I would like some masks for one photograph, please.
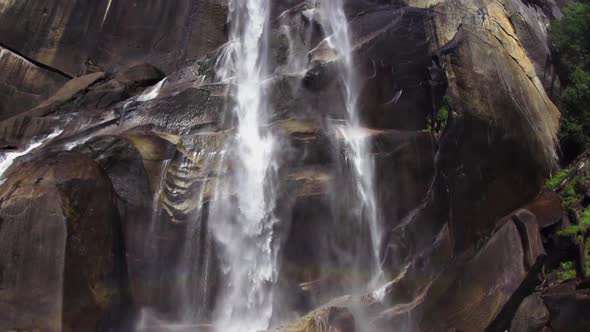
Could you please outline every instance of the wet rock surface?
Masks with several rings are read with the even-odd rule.
[[[276,4],[272,31],[278,36],[272,52],[273,76],[265,82],[273,112],[266,125],[280,139],[279,201],[286,212],[278,291],[286,299],[281,308],[295,322],[278,329],[286,332],[357,331],[360,320],[378,331],[497,331],[511,328],[516,331],[584,331],[586,320],[570,321],[587,313],[587,294],[582,290],[553,291],[554,284],[539,290],[543,262],[555,256],[548,233],[563,223],[564,211],[555,193],[542,193],[544,180],[555,168],[554,145],[559,113],[549,97],[553,87],[551,75],[545,72],[543,59],[548,53],[544,24],[557,14],[551,8],[515,0],[476,2],[459,0],[423,1],[346,1],[361,94],[358,103],[376,172],[376,186],[387,236],[379,249],[387,283],[376,297],[375,290],[362,290],[363,300],[323,304],[351,290],[343,262],[326,267],[326,260],[351,243],[345,236],[362,236],[338,223],[332,201],[346,184],[336,174],[346,155],[338,128],[345,111],[336,78],[337,58],[323,36],[321,19],[306,11],[308,3],[284,0]],[[219,166],[225,147],[237,121],[227,112],[231,82],[216,82],[215,68],[225,37],[225,4],[216,0],[168,2],[151,0],[144,2],[0,2],[0,41],[39,62],[75,76],[71,81],[35,69],[34,78],[21,75],[9,83],[25,90],[32,83],[45,85],[26,104],[9,94],[5,105],[22,105],[18,112],[1,110],[0,135],[1,152],[20,151],[58,129],[60,134],[18,159],[6,172],[0,190],[0,232],[6,251],[1,255],[0,329],[34,329],[46,325],[50,331],[90,331],[97,327],[129,329],[125,324],[147,307],[171,316],[181,296],[173,292],[179,282],[198,292],[197,315],[210,324],[221,276],[206,211],[217,186],[225,183],[228,170]],[[298,51],[312,49],[303,64],[289,63],[289,53]],[[173,268],[184,258],[191,262],[190,279]],[[434,123],[443,104],[447,104],[448,119]],[[31,38],[22,38],[26,24],[31,24]],[[40,267],[49,271],[43,277],[31,272]],[[312,25],[309,41],[300,36]],[[213,328],[204,324],[194,329],[207,331]]]

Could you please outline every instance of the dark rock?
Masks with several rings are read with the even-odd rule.
[[[123,137],[107,136],[96,137],[75,148],[79,152],[96,161],[108,176],[113,186],[118,213],[121,217],[131,290],[135,303],[140,306],[154,305],[150,301],[150,295],[153,291],[153,275],[149,268],[157,258],[152,250],[145,250],[153,246],[164,250],[161,242],[150,233],[154,228],[153,224],[158,216],[153,213],[157,210],[160,197],[154,197],[161,189],[162,177],[168,169],[163,169],[172,156],[175,150],[169,143],[157,137],[139,133],[130,133]],[[181,234],[176,235],[181,239]]]
[[[152,0],[140,3],[109,1],[90,3],[78,0],[65,3],[53,0],[48,2],[25,1],[3,4],[0,13],[0,40],[10,47],[40,62],[74,75],[87,73],[97,67],[102,70],[110,71],[116,68],[143,62],[150,62],[167,71],[175,70],[188,59],[201,57],[219,46],[225,41],[224,26],[226,19],[226,8],[222,1],[216,0],[170,2],[159,0]]]
[[[24,115],[26,116],[18,116],[0,122],[0,146],[2,149],[11,147],[22,148],[29,144],[32,141],[39,140],[59,130],[64,124],[64,119],[53,117],[34,117]]]
[[[372,293],[362,307],[382,327],[413,331],[479,331],[507,325],[536,275],[544,250],[538,228],[556,224],[557,210],[554,196],[548,205],[537,199],[527,210],[517,210],[535,198],[554,165],[554,145],[559,113],[546,95],[539,71],[540,57],[548,48],[537,28],[527,32],[534,9],[505,1],[474,2],[465,0],[347,1],[360,93],[358,106],[375,162],[377,196],[383,211],[386,238],[380,251],[386,278],[392,281],[383,289],[383,299]],[[10,36],[6,41],[28,55],[70,73],[109,69],[73,80],[43,106],[41,111],[0,123],[0,143],[7,148],[21,147],[56,126],[65,130],[57,140],[41,149],[44,155],[78,144],[74,152],[59,154],[58,169],[71,171],[73,178],[90,164],[97,173],[64,189],[69,207],[92,205],[90,223],[95,224],[93,212],[122,227],[120,245],[125,245],[130,286],[136,306],[152,306],[159,314],[175,316],[183,292],[190,292],[195,318],[211,319],[221,278],[214,241],[208,230],[207,210],[217,184],[225,184],[227,169],[217,167],[219,151],[232,146],[227,139],[237,120],[230,113],[232,84],[215,82],[214,68],[221,49],[178,71],[180,64],[223,40],[225,7],[217,0],[181,1],[173,5],[156,0],[143,3],[113,2],[104,22],[105,3],[89,4],[75,1],[65,4],[51,1],[43,6],[28,0],[0,7],[0,40],[11,24],[16,37],[28,26],[30,41]],[[337,56],[325,40],[322,18],[301,12],[307,4],[288,0],[273,2],[273,16],[288,8],[289,20],[275,20],[273,28],[286,22],[313,26],[311,44],[297,47],[312,49],[306,75],[286,73],[287,45],[284,35],[275,36],[270,56],[275,76],[265,81],[265,91],[270,97],[269,128],[280,140],[278,180],[280,191],[277,206],[286,216],[279,232],[287,234],[281,250],[278,292],[286,300],[281,309],[289,313],[305,313],[350,289],[369,276],[350,275],[352,263],[367,263],[368,236],[347,222],[351,179],[346,177],[345,145],[332,129],[348,117],[337,78],[341,70]],[[330,304],[309,315],[285,331],[313,331],[326,321],[341,332],[353,332],[354,318],[344,304]],[[65,322],[81,326],[102,316],[108,321],[116,321],[111,296],[96,309],[66,301]],[[437,134],[425,130],[427,117],[437,113],[445,94],[451,99],[448,122]],[[48,196],[37,201],[25,200],[22,206],[35,204],[62,223],[72,216],[51,206],[63,203]],[[8,196],[24,167],[36,162],[34,156],[19,159],[1,190]],[[55,300],[26,314],[44,323],[61,313]],[[175,70],[157,90],[148,89],[165,76],[151,65],[128,66],[148,61],[168,71]],[[49,11],[37,21],[15,21],[45,8]],[[59,296],[59,290],[42,289],[41,302]],[[80,237],[94,241],[94,230],[80,229]],[[102,250],[113,242],[115,231],[96,247]],[[20,311],[7,305],[6,322]],[[516,22],[521,10],[526,10],[527,22]],[[61,285],[59,276],[50,278],[51,287]],[[67,290],[68,298],[89,297]],[[35,213],[33,224],[49,220]],[[88,261],[75,260],[86,271]],[[60,262],[55,254],[46,261]],[[6,220],[0,227],[13,227]],[[124,285],[112,292],[123,293]],[[77,287],[87,279],[71,283]],[[209,39],[205,44],[190,41]]]
[[[422,330],[427,331],[443,330],[453,328],[469,331],[483,331],[496,317],[527,275],[528,269],[523,260],[524,250],[520,235],[514,222],[507,222],[467,264],[456,268],[456,273],[450,286],[434,300],[435,296],[428,298],[428,302],[433,304],[425,309],[426,320],[421,323]]]
[[[487,232],[499,218],[531,200],[540,190],[544,179],[554,166],[553,149],[559,114],[557,110],[545,94],[540,82],[528,79],[532,69],[530,61],[510,36],[494,34],[498,31],[494,30],[481,30],[466,32],[466,37],[450,55],[448,71],[457,79],[449,86],[453,108],[459,116],[450,123],[441,140],[438,168],[446,176],[440,180],[450,193],[450,207],[454,216],[451,222],[456,251],[461,251],[473,246],[475,240]],[[531,105],[527,110],[520,108],[521,104]],[[525,93],[514,93],[519,89],[524,89]],[[484,89],[483,86],[494,86],[494,89]],[[498,16],[499,23],[506,19]],[[517,194],[512,188],[520,188]],[[504,51],[496,52],[491,50],[499,49]],[[482,43],[480,37],[488,41]],[[464,25],[459,29],[468,29]],[[530,130],[532,123],[535,129]]]
[[[437,331],[455,329],[462,331],[483,331],[497,325],[496,319],[504,320],[511,315],[506,309],[516,303],[515,310],[526,294],[519,299],[521,292],[527,291],[536,277],[540,263],[530,267],[525,260],[527,247],[539,239],[538,228],[531,227],[521,231],[514,220],[507,218],[504,224],[473,257],[453,257],[451,253],[451,239],[449,230],[444,229],[438,236],[430,251],[425,251],[413,261],[408,270],[403,271],[386,290],[386,297],[392,306],[379,314],[376,322],[377,326],[404,328],[413,331]],[[532,252],[536,263],[543,252]]]
[[[545,228],[554,225],[559,222],[563,215],[564,211],[558,194],[552,191],[544,191],[527,206],[527,209],[535,215],[540,227]]]
[[[577,292],[574,290],[564,290],[562,291],[556,290],[544,295],[543,299],[545,304],[549,310],[550,316],[550,326],[553,332],[586,331],[590,330],[590,318],[588,314],[590,313],[590,296],[583,292]]]
[[[13,169],[10,176],[0,189],[2,200],[0,211],[2,218],[1,232],[6,246],[2,259],[3,283],[1,328],[39,328],[49,331],[75,331],[91,329],[111,310],[126,301],[126,267],[122,246],[119,220],[114,203],[113,191],[109,180],[93,161],[77,153],[47,154]],[[119,316],[114,320],[120,323],[123,317]],[[124,315],[124,310],[118,309],[119,315]]]
[[[156,68],[148,64],[140,64],[123,70],[96,85],[87,93],[82,96],[76,101],[75,106],[82,109],[105,108],[127,99],[138,94],[146,88],[155,84],[164,78],[164,74]]]
[[[560,86],[559,79],[556,75],[556,70],[548,43],[548,31],[547,27],[552,19],[557,19],[562,16],[561,11],[557,7],[553,1],[545,1],[545,6],[534,5],[518,0],[507,0],[503,2],[504,8],[517,36],[533,65],[537,76],[541,81],[549,96],[557,98],[560,90]]]
[[[530,269],[537,264],[539,259],[545,256],[545,252],[542,241],[538,223],[535,216],[529,210],[521,209],[516,211],[512,217],[518,228],[522,238],[525,268]]]
[[[515,332],[538,332],[543,330],[549,322],[549,312],[541,298],[541,294],[537,293],[534,293],[524,299],[524,300],[520,305],[512,322],[510,327],[510,331]]]
[[[38,66],[22,57],[0,46],[0,70],[3,74],[0,84],[0,120],[3,120],[27,110],[49,96],[63,85],[69,78],[65,76]]]

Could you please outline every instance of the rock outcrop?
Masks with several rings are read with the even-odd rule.
[[[268,127],[280,140],[277,211],[286,222],[275,230],[283,235],[277,292],[282,300],[276,319],[303,317],[278,332],[353,331],[357,323],[388,331],[502,331],[512,326],[515,331],[548,328],[566,332],[568,315],[586,310],[586,295],[574,289],[565,295],[537,291],[545,255],[553,256],[545,233],[563,221],[563,210],[553,193],[540,194],[545,179],[556,167],[554,147],[560,114],[550,98],[555,85],[544,63],[548,54],[545,23],[559,13],[549,1],[543,6],[517,0],[346,1],[360,92],[358,107],[365,127],[358,130],[368,141],[376,172],[376,189],[386,235],[379,251],[387,285],[324,304],[350,291],[352,277],[343,254],[365,236],[341,221],[347,207],[336,209],[333,201],[346,197],[345,149],[337,126],[345,116],[337,73],[338,56],[326,40],[324,23],[304,1],[279,1],[274,5],[270,59],[272,74],[265,86],[271,97]],[[225,109],[233,102],[228,95],[229,82],[217,82],[214,65],[223,53],[226,7],[221,1],[108,1],[89,3],[82,1],[0,1],[0,41],[47,68],[33,66],[29,77],[21,72],[9,83],[24,91],[34,84],[34,98],[6,97],[0,115],[0,147],[3,153],[25,151],[34,142],[40,142],[29,154],[15,160],[2,177],[6,179],[0,187],[0,237],[5,238],[0,259],[0,329],[92,330],[101,327],[123,328],[145,308],[159,312],[166,319],[178,319],[178,306],[191,306],[193,315],[209,325],[213,315],[221,277],[217,246],[209,231],[208,210],[216,186],[226,185],[229,170],[218,166],[227,140],[235,129],[235,120]],[[16,69],[14,59],[5,63],[0,56],[0,68]],[[47,67],[76,77],[68,81]],[[441,119],[438,111],[445,106],[449,117]],[[44,277],[34,273],[40,267],[48,271]],[[43,142],[57,127],[59,135]],[[292,54],[303,55],[300,63],[292,60]],[[182,302],[188,291],[192,302]]]
[[[3,47],[0,45],[0,70],[3,74],[0,83],[0,120],[3,120],[19,113],[27,110],[48,97],[58,89],[62,85],[69,80],[70,77],[58,72],[50,70],[46,67],[42,67]]]
[[[80,154],[64,152],[60,153],[49,153],[12,169],[8,179],[0,188],[2,195],[1,203],[3,248],[2,255],[2,316],[0,326],[3,330],[15,329],[57,331],[76,331],[96,326],[102,320],[106,325],[109,314],[117,324],[121,321],[125,306],[127,283],[124,246],[111,183],[97,163]]]

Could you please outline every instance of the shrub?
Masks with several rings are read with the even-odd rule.
[[[561,63],[570,71],[577,66],[587,69],[590,61],[590,4],[585,2],[575,1],[571,1],[563,10],[564,17],[559,21],[554,23],[551,28],[550,35],[551,44]]]
[[[557,272],[557,279],[559,282],[563,282],[569,280],[575,279],[577,275],[575,269],[572,269],[574,265],[572,261],[569,261],[561,263],[559,270]]]
[[[577,183],[577,178],[567,182],[560,193],[560,197],[564,208],[574,208],[583,198],[582,194],[576,192],[575,187]]]
[[[565,87],[561,95],[562,107],[562,119],[559,137],[566,161],[573,160],[576,155],[580,153],[590,145],[590,113],[587,107],[590,103],[590,3],[573,1],[563,9],[564,17],[553,25],[550,32],[550,41],[561,72],[560,77]]]
[[[440,132],[445,127],[449,117],[451,110],[451,97],[447,95],[443,97],[442,103],[436,114],[436,118],[433,124],[432,115],[428,117],[427,122],[427,129],[436,132]]]

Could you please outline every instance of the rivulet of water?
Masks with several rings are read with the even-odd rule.
[[[354,178],[353,183],[355,191],[353,198],[354,207],[349,211],[355,211],[356,215],[351,217],[358,219],[363,228],[368,228],[371,243],[372,257],[369,288],[375,287],[382,282],[383,272],[380,262],[379,253],[383,236],[381,216],[378,204],[375,183],[375,166],[371,151],[371,131],[363,127],[358,107],[359,83],[354,61],[354,50],[351,39],[351,33],[349,23],[346,17],[342,0],[320,0],[319,9],[329,37],[324,41],[337,55],[339,79],[342,85],[347,117],[343,125],[336,125],[337,134],[344,140],[346,161]]]

